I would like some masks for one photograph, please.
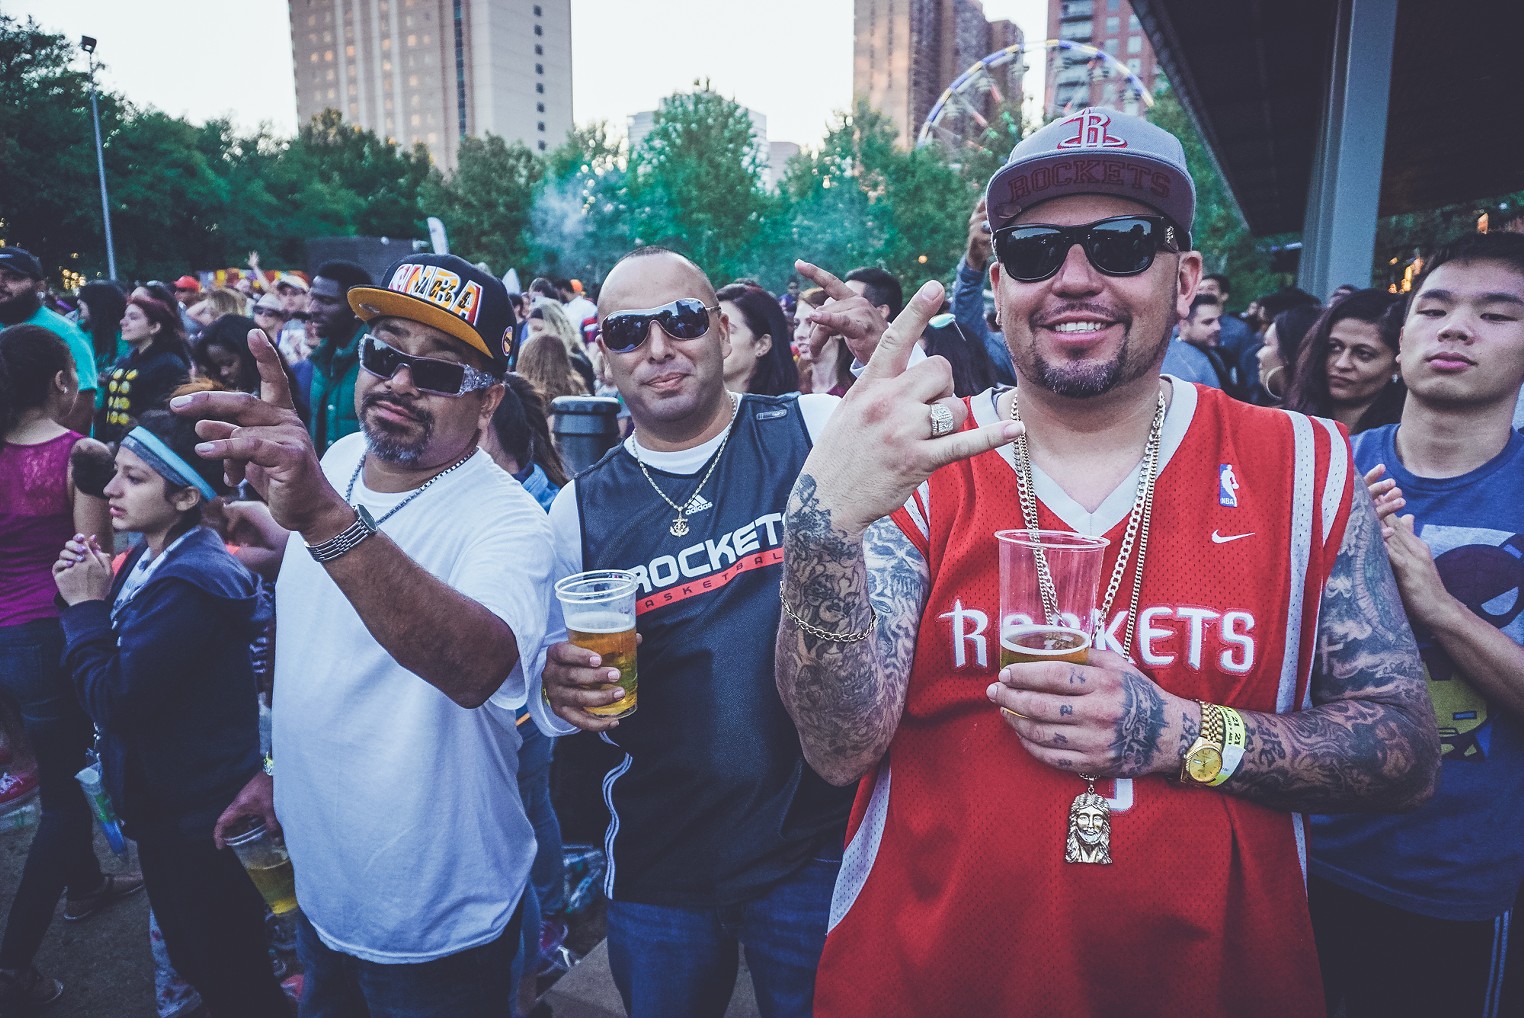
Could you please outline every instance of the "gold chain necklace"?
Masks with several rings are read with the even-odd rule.
[[[683,537],[689,533],[689,525],[686,518],[687,508],[698,496],[714,471],[728,442],[739,408],[739,398],[731,394],[727,394],[732,402],[732,413],[721,443],[714,455],[707,470],[687,503],[680,505],[672,500],[656,483],[640,456],[638,440],[632,443],[635,458],[644,476],[655,492],[676,512],[676,516],[669,528],[669,533],[675,537]]]
[[[1136,497],[1104,600],[1094,621],[1092,647],[1106,629],[1109,615],[1136,542],[1138,554],[1123,646],[1123,657],[1130,656],[1140,600],[1142,576],[1147,547],[1167,402],[1161,387],[1144,452]],[[1079,774],[1087,783],[1087,790],[1077,796],[1070,807],[1065,862],[1109,864],[1110,809],[1105,798],[1097,795],[1092,774]],[[1014,440],[1018,493],[1025,524],[1032,534],[1041,596],[1049,624],[1057,624],[1057,595],[1042,547],[1035,540],[1038,522],[1030,455],[1024,431]],[[1020,422],[1019,389],[1012,392],[1011,414],[1013,421]],[[1097,830],[1100,834],[1093,847],[1085,842],[1082,833],[1095,839]]]

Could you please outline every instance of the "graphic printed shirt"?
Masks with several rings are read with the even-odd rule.
[[[1524,877],[1524,721],[1489,701],[1470,682],[1430,634],[1414,624],[1443,750],[1439,788],[1432,800],[1415,810],[1398,814],[1353,814],[1314,817],[1312,828],[1312,873],[1388,905],[1439,919],[1482,922],[1511,908]],[[1356,467],[1363,472],[1381,463],[1403,491],[1418,536],[1429,545],[1446,590],[1517,643],[1524,644],[1524,436],[1514,432],[1500,454],[1470,474],[1440,479],[1415,476],[1400,463],[1394,443],[1399,425],[1388,425],[1355,437]]]
[[[694,493],[719,444],[678,467],[667,454],[640,453],[656,484],[676,500],[688,496],[688,534],[669,534],[675,511],[654,492],[626,442],[560,492],[550,514],[559,549],[558,576],[586,569],[629,569],[638,577],[638,709],[603,738],[627,754],[603,782],[612,817],[605,844],[609,862],[606,892],[615,900],[699,908],[746,901],[808,861],[816,851],[838,854],[852,790],[831,787],[804,762],[796,730],[778,698],[773,651],[779,619],[783,518],[787,499],[811,445],[803,399],[742,396],[733,431],[707,484]],[[537,708],[536,719],[549,731],[566,732],[572,727]],[[548,642],[565,639],[556,615]],[[835,400],[809,397],[811,409],[833,406]],[[538,691],[531,690],[531,706],[540,705]]]

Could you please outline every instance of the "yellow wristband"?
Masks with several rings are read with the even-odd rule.
[[[1235,709],[1225,706],[1220,707],[1224,730],[1224,743],[1222,753],[1222,765],[1217,776],[1208,784],[1211,788],[1225,783],[1233,774],[1242,760],[1246,744],[1246,728],[1241,715]]]

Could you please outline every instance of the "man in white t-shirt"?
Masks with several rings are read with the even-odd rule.
[[[302,1015],[392,1014],[467,1018],[510,1013],[510,968],[519,939],[520,901],[536,846],[516,788],[516,713],[546,625],[552,560],[549,526],[537,503],[476,446],[501,398],[513,317],[503,284],[455,256],[421,255],[398,262],[380,286],[351,288],[348,301],[370,330],[361,345],[355,407],[364,431],[334,443],[321,462],[293,410],[277,354],[260,333],[250,333],[263,381],[262,396],[202,392],[174,402],[175,411],[201,418],[202,456],[224,459],[230,477],[247,478],[267,501],[274,521],[291,530],[278,581],[273,750],[280,778],[271,804],[271,781],[256,778],[219,822],[218,837],[240,816],[279,817],[293,862],[299,903],[298,954],[305,971]]]

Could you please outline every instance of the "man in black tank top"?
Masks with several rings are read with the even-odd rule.
[[[626,1008],[632,1016],[722,1016],[732,993],[742,944],[763,1013],[808,1015],[853,790],[830,786],[803,761],[797,732],[778,698],[773,669],[782,557],[782,513],[811,443],[800,398],[738,395],[725,390],[722,368],[729,326],[709,281],[695,264],[674,252],[646,247],[625,258],[609,273],[599,301],[600,340],[637,432],[562,491],[550,514],[562,572],[623,568],[637,575],[638,711],[616,722],[587,712],[620,698],[590,652],[563,641],[549,648],[542,681],[557,724],[596,732],[626,755],[602,782],[612,819],[607,833],[610,963]]]

